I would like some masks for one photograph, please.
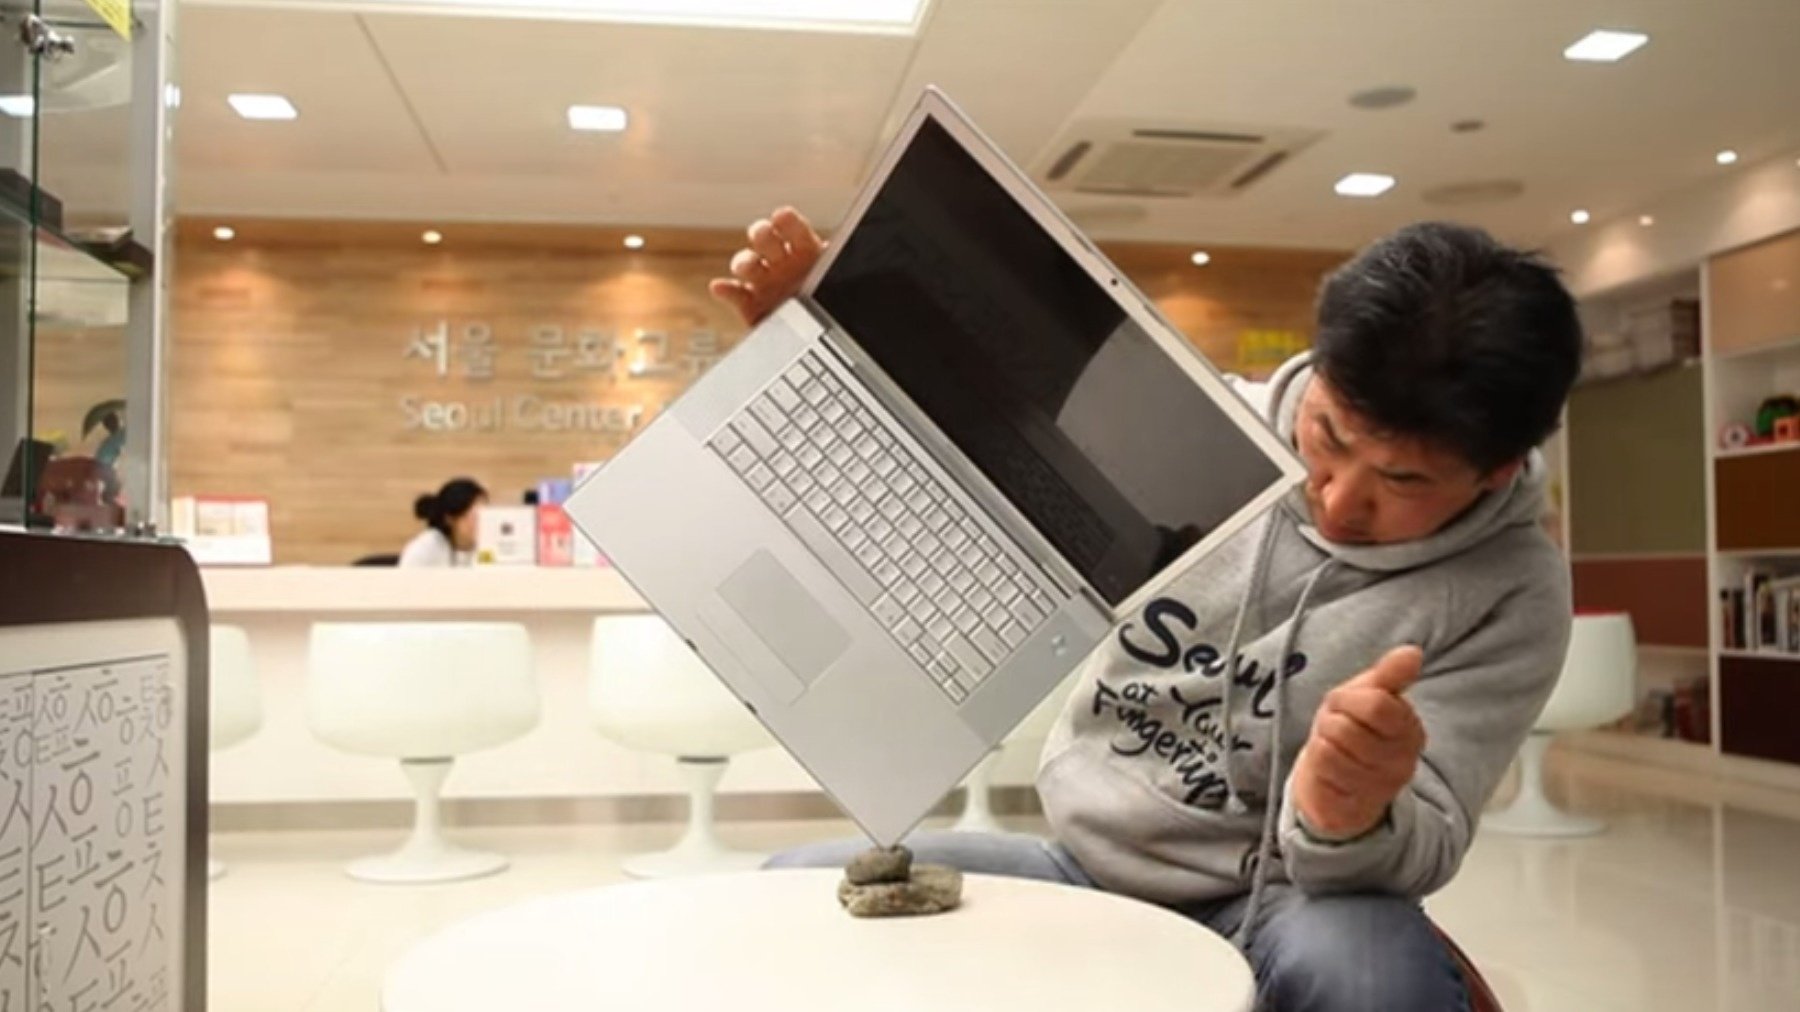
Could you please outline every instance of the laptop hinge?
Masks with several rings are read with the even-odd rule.
[[[834,338],[835,332],[831,327],[827,327],[819,343],[825,346],[836,360],[846,369],[854,373],[860,373],[853,358],[840,348]]]

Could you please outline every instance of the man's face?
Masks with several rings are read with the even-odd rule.
[[[1461,514],[1484,493],[1507,485],[1522,465],[1521,460],[1484,475],[1454,452],[1412,437],[1383,434],[1341,401],[1324,378],[1314,375],[1304,393],[1295,434],[1296,448],[1309,469],[1305,492],[1313,524],[1327,540],[1345,544],[1389,544],[1419,539],[1434,533]]]

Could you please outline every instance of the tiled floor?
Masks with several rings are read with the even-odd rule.
[[[1576,807],[1612,820],[1605,835],[1576,841],[1526,841],[1483,833],[1457,881],[1429,903],[1434,916],[1469,950],[1496,986],[1509,1012],[1800,1012],[1800,796],[1722,789],[1711,783],[1589,760],[1564,764],[1561,793]],[[375,1012],[383,970],[416,940],[468,914],[537,895],[621,881],[620,855],[665,844],[674,830],[666,826],[583,826],[463,831],[462,839],[511,853],[514,867],[503,875],[462,884],[407,888],[361,886],[341,874],[342,861],[393,842],[393,834],[301,832],[227,835],[216,839],[215,852],[231,864],[230,874],[214,886],[211,900],[210,1005],[215,1012]],[[734,844],[768,850],[844,833],[843,823],[749,823],[727,827]]]

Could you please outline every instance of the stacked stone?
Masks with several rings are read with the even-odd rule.
[[[849,864],[838,892],[840,902],[852,916],[865,917],[919,916],[942,913],[953,909],[960,903],[962,872],[952,868],[934,865],[913,866],[911,852],[901,845],[891,848],[875,848],[857,855]]]

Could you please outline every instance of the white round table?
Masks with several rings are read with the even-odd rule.
[[[382,993],[382,1012],[487,1012],[524,1008],[537,1012],[617,1012],[727,1008],[733,1012],[853,1009],[877,1012],[1130,1009],[1134,1012],[1250,1012],[1255,988],[1249,966],[1224,938],[1170,911],[1103,892],[1025,880],[970,875],[960,910],[936,917],[868,920],[849,917],[835,899],[839,870],[783,870],[659,880],[556,895],[473,916],[416,945],[389,970]]]

